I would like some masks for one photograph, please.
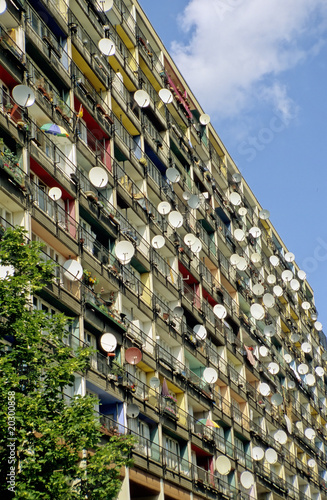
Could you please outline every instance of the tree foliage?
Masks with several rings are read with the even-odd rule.
[[[84,373],[89,367],[90,348],[71,349],[65,342],[67,318],[62,314],[49,316],[46,312],[34,309],[31,301],[32,295],[38,293],[53,279],[54,267],[52,263],[41,258],[41,243],[27,241],[25,231],[21,228],[7,229],[0,243],[0,266],[9,266],[9,273],[5,279],[0,279],[0,426],[0,498],[8,498],[8,474],[15,469],[15,498],[32,500],[103,499],[110,500],[115,498],[121,486],[120,474],[122,465],[131,465],[130,455],[134,440],[128,435],[104,437],[100,430],[100,425],[94,414],[94,398],[90,396],[77,396],[69,401],[64,396],[65,387],[74,385],[74,373]],[[14,393],[14,440],[10,439],[9,429],[12,425],[8,404]],[[15,443],[14,464],[9,464],[9,444]]]

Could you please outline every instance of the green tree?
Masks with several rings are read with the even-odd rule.
[[[131,466],[130,454],[134,441],[130,435],[104,436],[94,413],[94,398],[77,396],[69,401],[64,396],[65,387],[74,385],[74,373],[82,373],[88,369],[91,350],[87,348],[72,349],[64,343],[67,319],[63,314],[57,314],[50,317],[47,313],[33,308],[32,297],[53,279],[54,269],[53,264],[40,258],[42,244],[35,242],[28,242],[25,231],[21,228],[6,230],[0,242],[0,260],[3,271],[9,265],[6,279],[0,279],[0,484],[0,498],[7,498],[14,490],[15,498],[35,500],[100,499],[110,500],[115,498],[121,486],[120,473],[122,465]]]

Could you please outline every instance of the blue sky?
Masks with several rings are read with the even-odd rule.
[[[271,212],[270,218],[289,251],[294,253],[299,266],[307,272],[308,281],[314,290],[318,317],[327,333],[327,226],[326,222],[327,180],[327,6],[326,0],[271,0],[267,3],[260,0],[166,0],[162,2],[154,0],[139,0],[140,4],[203,108],[211,117],[211,121],[238,167],[262,206]]]

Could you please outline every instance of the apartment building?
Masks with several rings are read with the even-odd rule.
[[[306,277],[270,222],[268,209],[261,207],[226,150],[205,111],[194,96],[136,0],[24,0],[0,0],[0,231],[11,225],[24,225],[32,239],[45,242],[44,257],[58,263],[55,280],[33,299],[36,308],[63,312],[74,319],[67,338],[72,346],[91,345],[97,349],[87,375],[78,374],[70,395],[92,393],[98,397],[97,410],[105,436],[130,431],[138,437],[133,468],[125,471],[119,500],[287,499],[327,500],[327,405],[327,346],[315,306],[313,292]]]

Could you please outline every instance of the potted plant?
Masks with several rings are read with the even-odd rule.
[[[94,290],[94,286],[99,282],[97,277],[93,276],[92,275],[91,271],[84,269],[83,274],[84,283],[90,288],[93,290]]]

